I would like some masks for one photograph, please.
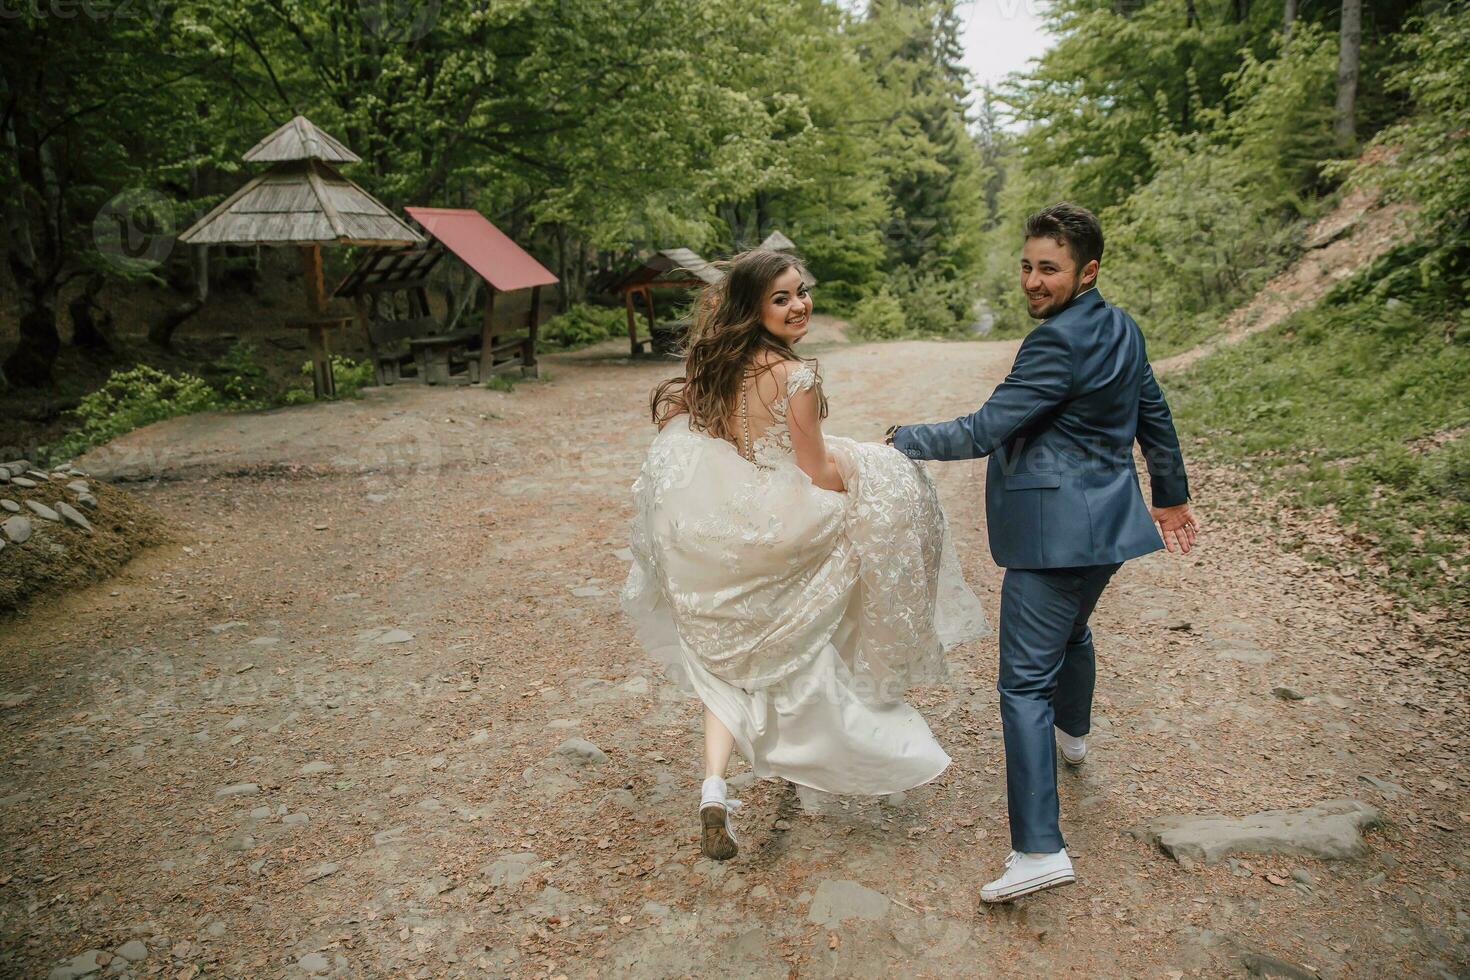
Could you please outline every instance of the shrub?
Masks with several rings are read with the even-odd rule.
[[[206,375],[212,387],[219,393],[221,400],[237,407],[263,407],[271,402],[267,373],[257,360],[257,349],[254,344],[238,339],[223,355],[206,370]]]
[[[91,448],[139,427],[171,417],[225,407],[219,393],[201,378],[187,374],[172,375],[144,364],[125,372],[114,372],[100,388],[84,396],[77,407],[65,413],[78,425],[59,442],[43,449],[41,453],[49,463],[73,458]]]
[[[562,349],[574,349],[587,346],[618,335],[626,331],[626,313],[622,310],[582,303],[574,305],[541,327],[540,336],[543,342]]]
[[[374,373],[370,360],[356,361],[333,353],[330,357],[330,364],[336,390],[336,399],[359,397],[360,389],[373,383]],[[298,404],[313,400],[312,391],[304,389],[291,389],[282,399],[283,404]],[[308,377],[313,375],[313,363],[309,360],[302,363],[300,373]],[[300,391],[306,396],[295,394]]]
[[[908,330],[903,304],[893,294],[885,283],[877,291],[857,303],[853,315],[853,321],[863,339],[894,339],[905,335]]]

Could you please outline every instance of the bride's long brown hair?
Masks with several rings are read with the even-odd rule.
[[[652,419],[660,427],[683,411],[689,414],[691,428],[733,442],[732,422],[737,416],[741,381],[769,371],[781,360],[802,360],[787,343],[767,332],[760,317],[767,293],[776,278],[791,268],[801,269],[799,260],[789,254],[758,248],[739,253],[726,262],[713,263],[726,272],[721,282],[705,287],[696,303],[695,320],[684,345],[685,375],[665,381],[654,390],[651,400]],[[829,408],[818,384],[820,416],[826,418]],[[758,367],[754,361],[763,350],[776,356]],[[815,372],[815,360],[808,361]]]

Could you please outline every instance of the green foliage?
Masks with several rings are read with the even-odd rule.
[[[912,270],[902,270],[895,278],[898,298],[903,309],[907,332],[920,336],[958,336],[968,326],[974,297],[974,288],[972,284],[948,278],[930,271],[915,274]]]
[[[1470,114],[1470,5],[1451,4],[1410,24],[1413,29],[1397,39],[1401,62],[1388,80],[1391,87],[1412,97],[1415,112],[1408,119],[1379,133],[1363,163],[1351,172],[1350,185],[1380,187],[1389,198],[1408,199],[1418,203],[1423,240],[1436,243],[1422,254],[1416,272],[1424,287],[1446,297],[1463,297],[1470,289],[1470,141],[1465,130]]]
[[[522,379],[517,375],[513,375],[506,373],[491,374],[481,385],[485,389],[508,393],[513,392],[516,385]]]
[[[1250,57],[1228,79],[1225,105],[1202,113],[1207,128],[1185,136],[1164,135],[1151,142],[1154,175],[1122,203],[1101,215],[1110,238],[1104,292],[1147,326],[1153,354],[1164,354],[1190,346],[1215,331],[1222,314],[1248,297],[1293,257],[1296,237],[1310,208],[1302,192],[1316,180],[1318,163],[1331,154],[1331,110],[1337,45],[1322,32],[1305,23],[1278,57],[1263,61]]]
[[[202,379],[188,374],[170,374],[148,366],[139,366],[125,372],[114,372],[102,387],[82,397],[79,405],[65,414],[75,426],[61,441],[45,448],[41,454],[50,463],[69,459],[134,429],[171,417],[223,407],[219,394]]]
[[[1185,436],[1193,438],[1195,451],[1255,469],[1268,488],[1281,490],[1298,506],[1309,509],[1329,507],[1370,539],[1388,567],[1384,585],[1418,602],[1452,602],[1459,581],[1470,572],[1466,541],[1470,536],[1470,441],[1463,430],[1470,424],[1470,335],[1458,328],[1460,308],[1421,293],[1394,272],[1417,264],[1417,249],[1405,249],[1377,263],[1314,308],[1298,314],[1254,338],[1199,361],[1184,377],[1168,381],[1169,399]],[[1397,279],[1403,294],[1380,287]]]
[[[862,339],[882,340],[895,339],[908,334],[908,328],[904,306],[885,283],[876,291],[857,303],[853,313],[853,321]]]
[[[258,360],[258,351],[255,344],[237,339],[221,357],[206,369],[205,376],[218,393],[222,401],[241,407],[262,407],[271,403],[271,394],[267,373]]]
[[[335,400],[360,397],[360,389],[373,384],[375,379],[371,360],[358,361],[332,353],[329,358],[336,393]],[[285,395],[286,404],[297,404],[314,399],[311,389],[293,389]],[[313,363],[309,360],[302,363],[299,373],[309,378],[313,375]],[[305,398],[294,392],[305,393]]]
[[[627,333],[625,310],[588,304],[576,304],[541,326],[539,336],[546,344],[563,349],[575,349]]]

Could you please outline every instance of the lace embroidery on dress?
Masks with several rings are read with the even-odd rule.
[[[785,394],[777,398],[770,408],[773,421],[763,433],[752,442],[750,461],[759,468],[770,469],[780,464],[794,454],[787,418],[790,398],[798,392],[813,388],[816,383],[816,374],[810,365],[803,363],[789,374]]]

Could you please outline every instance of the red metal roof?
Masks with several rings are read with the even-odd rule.
[[[499,293],[558,283],[557,277],[475,210],[409,207],[405,211],[432,236],[468,265]]]

